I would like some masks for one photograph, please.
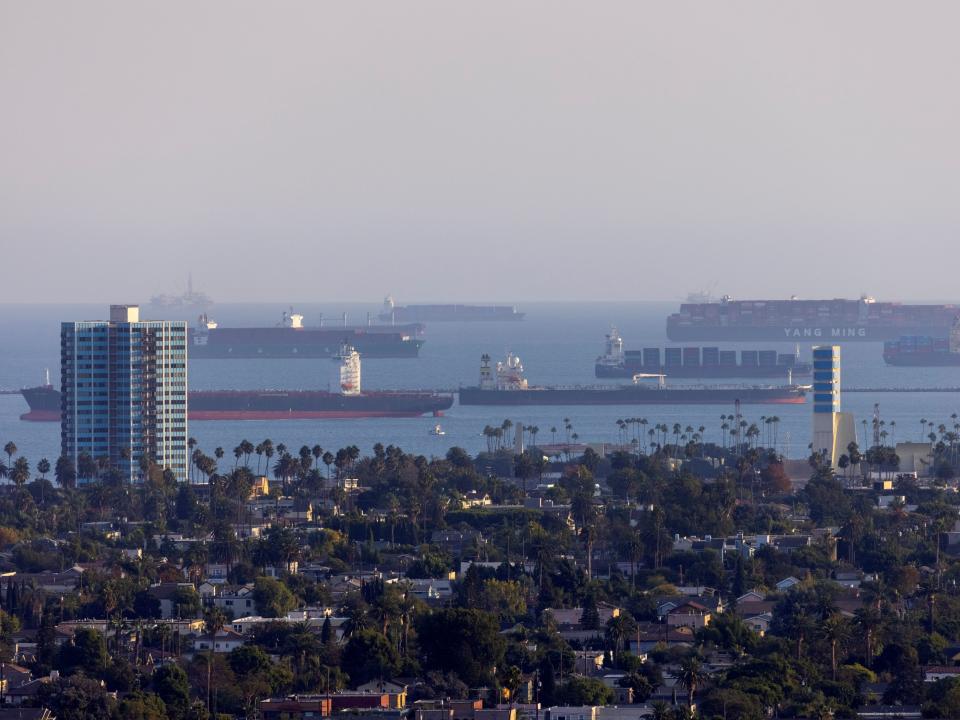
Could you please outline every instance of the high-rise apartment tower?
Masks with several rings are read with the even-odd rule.
[[[111,305],[109,321],[62,322],[61,327],[62,404],[61,413],[61,453],[74,461],[80,472],[79,459],[84,455],[96,462],[107,462],[135,482],[143,478],[142,461],[145,457],[162,468],[171,470],[180,482],[186,480],[189,459],[187,441],[187,324],[181,321],[140,321],[138,305]]]

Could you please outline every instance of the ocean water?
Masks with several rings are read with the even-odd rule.
[[[530,384],[594,384],[593,365],[612,323],[618,327],[627,349],[667,345],[665,319],[677,303],[533,303],[520,307],[528,316],[521,322],[429,323],[419,359],[372,359],[363,361],[363,386],[368,389],[450,389],[477,383],[480,355],[486,352],[499,359],[509,350],[521,356]],[[333,450],[353,444],[367,454],[375,443],[393,444],[411,452],[440,456],[453,445],[475,453],[485,448],[482,428],[507,420],[540,427],[539,441],[550,442],[550,427],[558,427],[558,439],[563,440],[563,420],[568,417],[582,442],[618,442],[617,419],[644,416],[652,426],[658,423],[704,426],[707,441],[720,441],[720,415],[733,413],[733,406],[681,406],[505,408],[455,405],[440,420],[445,436],[429,434],[437,420],[431,417],[388,419],[192,422],[188,431],[209,455],[219,445],[228,453],[244,438],[256,444],[267,437],[294,450],[305,444]],[[59,321],[105,318],[108,308],[98,305],[0,305],[0,389],[36,385],[48,367],[55,387],[59,382]],[[331,360],[193,360],[188,370],[192,389],[325,388],[335,382],[336,366]],[[920,439],[922,418],[952,426],[951,413],[960,413],[960,393],[843,394],[843,409],[855,413],[858,432],[863,433],[862,419],[871,419],[876,402],[893,440]],[[883,363],[880,343],[852,343],[843,345],[843,385],[851,387],[960,387],[960,368],[891,368]],[[59,455],[59,424],[19,421],[27,406],[19,395],[1,395],[0,400],[0,444],[12,440],[31,461]],[[792,457],[805,457],[810,438],[811,406],[806,405],[743,405],[743,418],[759,424],[762,416],[779,416],[778,449]],[[275,324],[285,305],[220,304],[210,314],[223,326]],[[367,313],[380,310],[377,304],[297,305],[306,325],[316,324],[322,312],[328,326],[347,312],[349,323],[364,323]],[[793,343],[766,342],[745,344],[706,343],[732,349],[747,347],[793,352]],[[801,357],[809,358],[809,345],[800,345]]]

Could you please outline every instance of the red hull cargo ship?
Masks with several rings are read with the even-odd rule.
[[[415,417],[427,414],[439,415],[453,405],[453,396],[427,391],[360,391],[360,355],[351,347],[344,347],[340,355],[340,392],[309,390],[196,390],[188,392],[188,418],[195,421],[222,420],[341,419],[371,417]],[[61,414],[61,392],[49,385],[20,390],[30,409],[20,417],[23,421],[59,421]]]

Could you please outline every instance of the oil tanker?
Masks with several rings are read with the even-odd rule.
[[[580,405],[703,404],[733,404],[737,402],[755,404],[799,404],[805,402],[806,387],[797,385],[771,386],[682,386],[666,387],[664,374],[636,374],[632,385],[571,387],[531,387],[523,374],[523,367],[519,358],[511,353],[493,368],[489,354],[481,357],[480,380],[479,386],[459,389],[459,401],[460,405],[488,405],[511,406],[549,405],[564,406]],[[656,386],[641,385],[636,381],[645,377],[659,379]]]
[[[292,311],[284,312],[281,322],[273,327],[245,327],[223,328],[205,315],[200,316],[199,327],[190,329],[190,359],[302,358],[307,359],[336,357],[343,342],[351,345],[366,358],[417,358],[423,343],[424,325],[416,323],[393,326],[374,325],[325,327],[306,327],[303,323],[303,316]]]
[[[442,322],[475,321],[518,321],[524,319],[525,313],[519,312],[516,306],[500,305],[429,304],[398,306],[390,295],[384,301],[382,310],[378,317],[381,321],[392,325],[398,322],[417,322],[438,321]]]
[[[638,373],[663,374],[676,378],[784,378],[790,383],[793,377],[808,376],[812,373],[811,363],[799,361],[799,346],[794,353],[779,353],[775,350],[742,350],[738,363],[737,352],[733,350],[722,350],[716,347],[667,347],[661,352],[661,348],[646,348],[634,351],[623,349],[623,341],[615,327],[606,337],[604,354],[598,357],[595,363],[595,377],[600,378],[631,378]]]
[[[960,308],[951,304],[905,304],[890,302],[877,302],[873,297],[863,296],[858,300],[843,299],[821,300],[737,300],[725,295],[720,301],[683,303],[678,312],[668,316],[666,324],[667,337],[672,341],[736,341],[775,340],[792,342],[806,340],[825,342],[871,341],[875,342],[894,339],[905,334],[944,335],[960,313]]]
[[[427,391],[361,391],[361,370],[359,353],[353,347],[343,346],[339,353],[339,392],[311,390],[195,390],[188,392],[188,419],[195,421],[219,420],[340,419],[371,417],[415,417],[427,414],[439,415],[453,405],[453,396]],[[59,421],[61,416],[61,392],[47,384],[20,390],[30,409],[19,418],[29,421]]]

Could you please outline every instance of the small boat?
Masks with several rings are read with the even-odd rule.
[[[436,424],[430,432],[431,435],[437,436],[441,436],[445,435],[445,431],[442,428],[440,424]]]

